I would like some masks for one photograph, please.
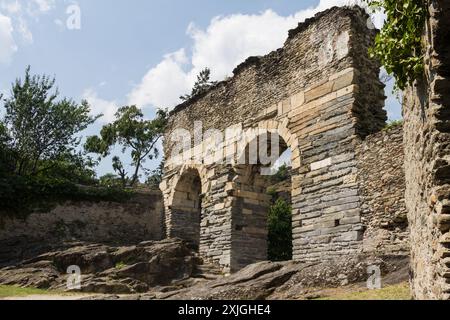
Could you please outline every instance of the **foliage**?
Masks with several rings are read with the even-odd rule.
[[[286,261],[292,259],[292,207],[283,199],[279,198],[269,210],[268,225],[269,230],[268,243],[268,252],[269,260],[274,261]]]
[[[92,153],[96,153],[103,157],[107,157],[110,153],[112,147],[117,144],[121,146],[123,154],[130,149],[134,168],[134,172],[130,178],[121,160],[117,156],[113,158],[113,170],[119,174],[123,186],[135,186],[140,176],[140,170],[147,159],[153,159],[158,157],[159,151],[156,147],[157,143],[162,137],[167,122],[168,112],[165,110],[158,110],[155,119],[151,120],[145,120],[142,111],[135,106],[126,106],[119,109],[114,122],[103,127],[100,137],[96,136],[89,137],[85,145],[85,151]]]
[[[15,286],[12,286],[0,285],[0,298],[13,297],[23,297],[33,295],[49,295],[53,294],[56,295],[63,294],[58,292],[45,290],[43,289],[27,288],[23,288]]]
[[[90,116],[90,108],[86,101],[78,104],[66,98],[58,101],[58,90],[54,89],[55,81],[47,76],[32,75],[28,66],[23,80],[18,79],[12,84],[11,95],[7,98],[0,97],[5,111],[4,118],[0,122],[0,204],[0,215],[24,217],[35,210],[47,210],[57,204],[68,200],[77,201],[123,201],[129,199],[131,193],[117,188],[95,188],[89,187],[97,184],[93,168],[96,164],[92,159],[81,152],[77,151],[81,140],[80,132],[95,121],[97,117]]]
[[[0,176],[0,202],[2,205],[0,208],[0,215],[20,217],[25,217],[35,210],[42,210],[47,211],[57,204],[68,200],[75,201],[92,201],[97,202],[101,201],[120,202],[128,200],[134,192],[112,187],[110,188],[91,187],[81,186],[72,182],[62,179],[57,179],[49,177],[26,177],[14,175],[7,175],[5,176]]]
[[[278,191],[273,187],[269,187],[267,190],[267,195],[271,196],[274,202],[277,200],[278,196]]]
[[[398,127],[403,126],[404,122],[403,120],[394,120],[389,122],[388,122],[385,127],[384,129],[385,131]]]
[[[407,85],[411,84],[423,74],[424,68],[424,58],[423,54],[424,50],[422,43],[422,34],[424,29],[427,13],[426,0],[365,0],[374,11],[381,9],[386,13],[387,17],[386,22],[381,31],[376,37],[375,44],[370,50],[371,56],[378,58],[389,74],[393,74],[396,79],[396,85],[398,89],[404,90]]]
[[[127,264],[121,261],[119,262],[117,262],[115,266],[115,268],[119,270],[124,269],[127,265]]]
[[[211,72],[209,68],[204,68],[197,76],[197,80],[190,94],[184,95],[179,98],[183,101],[187,101],[191,99],[192,97],[196,96],[205,92],[212,86],[216,84],[216,82],[212,81],[210,81]]]
[[[89,157],[86,157],[83,153],[79,152],[77,153],[68,153],[62,154],[57,158],[51,161],[42,161],[39,163],[37,176],[41,178],[56,179],[70,182],[75,184],[86,185],[84,186],[97,184],[96,175],[94,168],[97,163]]]
[[[72,154],[79,145],[82,138],[78,135],[98,118],[90,116],[90,108],[87,102],[83,101],[80,105],[69,99],[57,100],[59,94],[57,89],[53,90],[56,81],[47,76],[31,75],[29,66],[25,72],[24,80],[18,79],[12,84],[11,97],[4,99],[5,115],[0,130],[0,139],[2,143],[2,150],[7,152],[9,157],[8,166],[13,173],[23,176],[35,176],[55,166],[54,161],[58,162]]]
[[[146,184],[149,187],[153,189],[159,189],[159,186],[162,181],[163,176],[164,164],[164,162],[165,164],[164,159],[160,164],[156,170],[153,170],[147,179]]]
[[[99,185],[103,187],[110,188],[121,188],[122,186],[122,182],[119,176],[110,173],[100,177],[99,181]]]
[[[291,177],[291,168],[289,167],[285,164],[283,164],[283,165],[279,167],[276,173],[270,177],[272,183],[277,183],[281,182],[286,181]]]
[[[411,294],[411,290],[410,286],[408,282],[404,282],[399,284],[387,286],[380,289],[374,290],[370,290],[363,288],[357,288],[353,287],[349,288],[338,288],[328,289],[324,290],[324,296],[315,300],[363,300],[367,301],[384,300],[412,300]]]

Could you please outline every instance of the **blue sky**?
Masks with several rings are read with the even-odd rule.
[[[221,0],[182,0],[82,0],[76,1],[54,0],[0,0],[0,92],[8,93],[11,81],[22,75],[26,66],[31,64],[33,73],[44,73],[56,76],[61,95],[71,97],[78,101],[84,98],[91,102],[94,112],[106,114],[103,119],[87,130],[86,135],[96,134],[104,123],[111,119],[116,107],[134,102],[144,108],[147,117],[152,117],[156,107],[173,107],[177,102],[178,96],[188,92],[199,70],[207,66],[211,68],[215,79],[220,80],[230,74],[234,67],[248,56],[264,54],[282,46],[289,29],[316,12],[332,6],[346,4],[347,0]],[[387,88],[387,92],[390,96],[387,103],[390,119],[401,118],[400,106]],[[66,13],[74,6],[80,10],[80,29],[68,29],[67,22],[74,12]],[[107,158],[98,168],[99,175],[112,171],[111,162]],[[148,164],[149,169],[157,166],[157,161]]]

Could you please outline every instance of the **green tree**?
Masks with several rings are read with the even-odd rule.
[[[90,107],[85,100],[80,105],[67,98],[58,100],[59,93],[57,89],[54,89],[55,79],[44,75],[31,75],[30,66],[26,68],[24,80],[18,79],[12,84],[11,97],[4,99],[5,116],[2,120],[1,136],[3,147],[14,153],[14,160],[11,166],[14,174],[25,176],[35,176],[39,173],[47,170],[54,166],[52,162],[73,153],[80,143],[81,139],[79,134],[98,118],[90,116]]]
[[[109,188],[113,188],[122,187],[122,181],[120,177],[114,174],[110,174],[107,174],[101,177],[99,182],[100,186]]]
[[[268,225],[269,232],[268,239],[268,252],[269,260],[274,261],[287,261],[292,259],[292,208],[284,199],[280,198],[269,208]]]
[[[141,170],[144,164],[147,159],[153,159],[158,157],[159,151],[156,146],[158,142],[162,137],[167,122],[168,112],[165,110],[158,110],[155,119],[151,120],[145,120],[142,111],[135,106],[126,106],[119,109],[115,116],[116,120],[114,122],[103,127],[99,136],[93,136],[88,138],[85,145],[85,149],[87,152],[99,154],[101,158],[109,156],[113,146],[117,144],[122,147],[122,152],[131,151],[132,164],[135,170],[130,178],[121,160],[117,155],[113,159],[113,170],[119,174],[123,186],[135,186],[139,179]]]
[[[423,75],[424,65],[424,49],[422,43],[422,35],[425,27],[425,23],[427,15],[427,5],[425,0],[365,0],[374,11],[381,10],[385,12],[387,17],[386,21],[381,31],[376,37],[375,44],[370,50],[371,56],[378,58],[389,74],[393,74],[396,79],[396,88],[404,90],[408,84],[412,84],[417,79]]]
[[[39,168],[45,168],[45,170],[39,170],[38,178],[50,180],[60,180],[69,182],[74,184],[85,185],[92,185],[96,184],[96,174],[93,168],[98,164],[91,158],[86,156],[83,152],[72,153],[68,152],[59,155],[57,158],[50,161],[41,161],[39,164]]]
[[[292,168],[285,164],[284,164],[278,168],[277,172],[270,177],[271,182],[273,183],[277,183],[285,181],[288,181],[291,177],[291,170]]]
[[[205,68],[197,75],[197,79],[196,83],[195,83],[191,93],[180,97],[181,100],[185,101],[189,100],[193,97],[205,92],[212,86],[216,84],[216,82],[212,81],[210,81],[211,72],[209,68]]]
[[[146,184],[148,187],[157,189],[162,181],[163,176],[163,172],[164,166],[165,161],[163,160],[160,164],[157,169],[152,171],[150,175],[149,175],[147,179]]]

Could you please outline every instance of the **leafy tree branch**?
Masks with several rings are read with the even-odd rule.
[[[121,160],[117,155],[113,159],[113,169],[119,175],[123,186],[135,186],[139,179],[141,170],[146,160],[159,157],[159,151],[156,146],[159,140],[162,138],[167,121],[168,113],[166,110],[158,110],[155,119],[151,120],[145,120],[142,111],[135,106],[126,106],[119,109],[115,116],[116,120],[111,124],[104,126],[101,131],[100,136],[93,136],[88,138],[85,145],[85,151],[98,154],[103,158],[109,156],[113,146],[118,145],[122,146],[122,152],[131,151],[132,163],[134,171],[130,178]]]
[[[388,73],[394,75],[396,79],[396,88],[403,90],[423,75],[424,67],[424,49],[422,39],[427,13],[427,1],[423,0],[365,0],[373,11],[382,10],[386,13],[387,19],[381,31],[376,37],[375,44],[370,50],[370,55],[379,59],[382,64]]]
[[[197,80],[190,94],[184,95],[179,98],[183,101],[187,101],[196,96],[207,91],[210,87],[216,84],[216,82],[212,81],[210,81],[211,72],[209,68],[206,68],[201,71],[197,77]]]

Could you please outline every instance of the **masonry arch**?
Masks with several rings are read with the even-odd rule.
[[[194,167],[186,167],[181,173],[179,177],[174,183],[174,188],[171,195],[169,208],[170,212],[170,225],[171,237],[177,237],[186,241],[196,250],[198,250],[200,245],[200,228],[202,216],[202,208],[203,188],[201,175],[198,169]]]
[[[255,207],[244,212],[244,205],[264,204],[267,198],[261,191],[252,191],[261,168],[234,163],[240,133],[250,128],[260,128],[278,133],[292,151],[292,200],[293,260],[312,262],[330,260],[353,253],[360,252],[364,233],[360,192],[357,146],[361,138],[378,131],[385,126],[384,95],[383,86],[379,79],[379,63],[368,58],[367,50],[376,34],[365,25],[368,17],[362,9],[334,8],[309,20],[290,33],[283,49],[265,56],[248,59],[234,70],[233,77],[210,88],[207,92],[177,106],[171,113],[165,133],[164,151],[167,156],[161,188],[164,195],[166,218],[166,232],[168,237],[179,234],[179,226],[172,226],[172,202],[177,184],[187,162],[192,162],[207,169],[205,174],[199,171],[203,185],[209,185],[202,202],[200,255],[207,260],[220,265],[225,272],[238,270],[251,263],[265,259],[267,252],[263,249],[267,220],[266,211],[260,220],[250,213]],[[183,127],[191,136],[191,149],[184,152],[182,156],[173,153],[179,140],[171,138],[171,134]],[[211,131],[221,132],[224,139],[205,139],[197,144],[196,133]],[[213,161],[198,161],[199,156],[212,149],[214,153]],[[329,55],[317,55],[326,47]],[[203,124],[199,130],[198,122]]]
[[[245,148],[238,158],[238,162],[234,169],[237,175],[235,179],[237,200],[237,206],[232,217],[232,271],[241,269],[247,265],[260,261],[270,260],[274,261],[291,260],[293,254],[292,249],[293,245],[292,234],[292,211],[287,207],[292,207],[292,186],[293,177],[298,175],[299,160],[296,156],[297,145],[295,137],[286,129],[282,131],[283,125],[276,121],[261,122],[255,135],[249,140]],[[274,219],[269,220],[269,211],[282,207],[284,212],[280,212],[278,217],[289,224],[283,226],[284,230],[274,230]],[[289,150],[290,158],[285,178],[276,175],[280,165],[279,158]],[[290,148],[295,143],[296,149]],[[271,159],[270,163],[266,160]]]

